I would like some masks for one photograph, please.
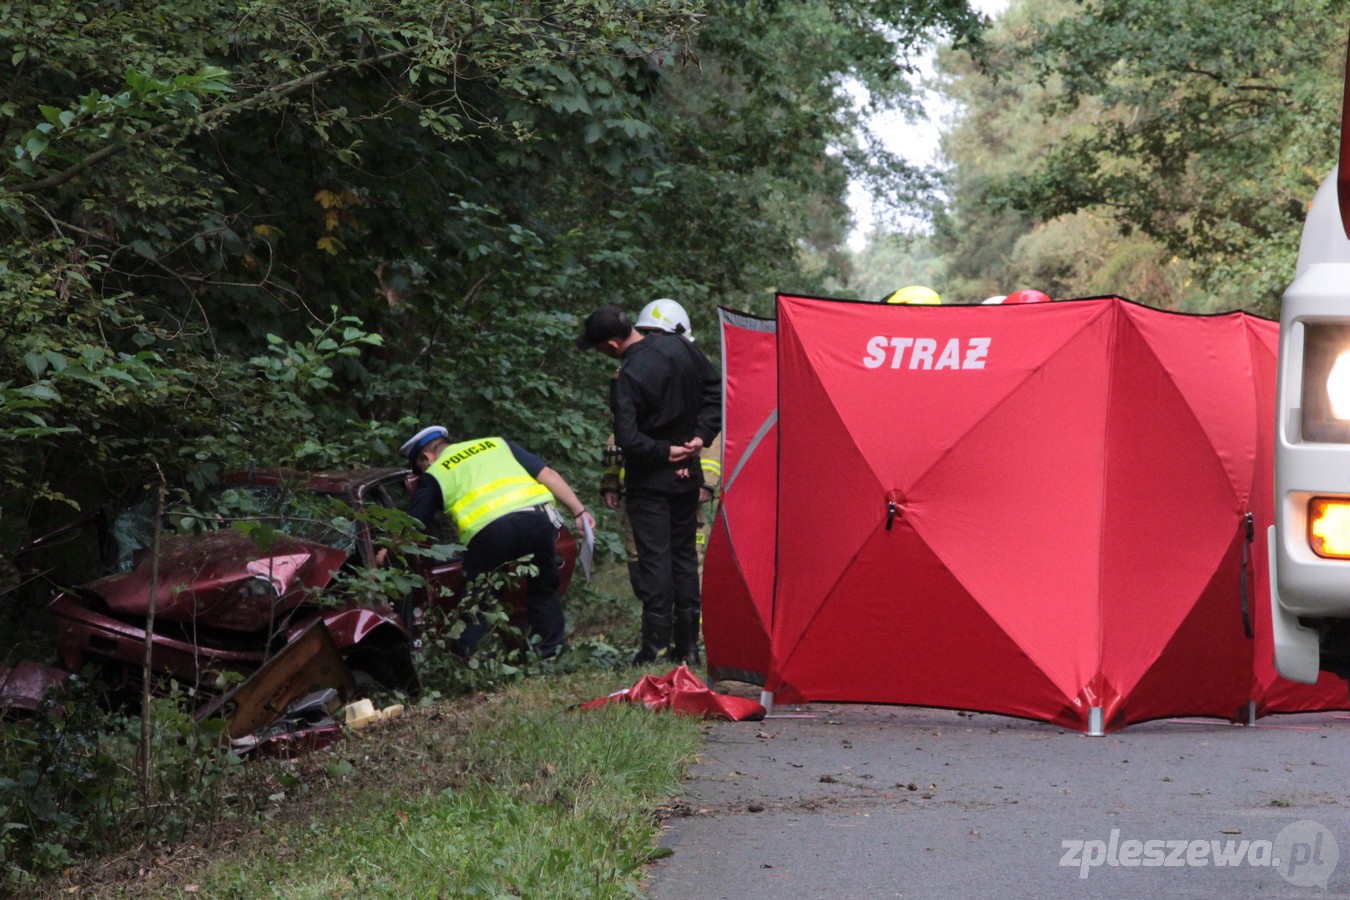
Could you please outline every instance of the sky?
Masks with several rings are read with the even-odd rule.
[[[952,111],[942,98],[930,90],[922,90],[926,119],[911,124],[899,113],[886,114],[872,120],[873,131],[883,136],[889,149],[917,164],[930,164],[937,161],[939,153],[939,141],[945,121],[950,118]],[[856,252],[863,248],[866,236],[875,219],[869,195],[861,184],[856,182],[849,187],[849,204],[854,216],[855,227],[849,238],[849,246]],[[971,0],[971,5],[988,16],[995,17],[1006,9],[1009,0]],[[933,56],[930,52],[918,65],[920,79],[930,78],[933,73]]]

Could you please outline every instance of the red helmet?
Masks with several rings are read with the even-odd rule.
[[[1015,291],[1007,295],[1005,299],[1002,301],[1003,305],[1013,304],[1030,303],[1051,302],[1052,298],[1048,295],[1040,291],[1027,289]]]

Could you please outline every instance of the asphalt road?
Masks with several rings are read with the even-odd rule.
[[[645,888],[653,898],[937,897],[1064,898],[1097,897],[1350,897],[1350,713],[1268,717],[1251,727],[1210,720],[1163,720],[1098,737],[996,715],[865,705],[816,704],[782,709],[761,723],[716,723],[683,795],[666,822],[660,843],[674,853],[654,866]]]

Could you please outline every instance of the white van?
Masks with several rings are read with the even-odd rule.
[[[1275,519],[1269,533],[1275,665],[1282,676],[1311,684],[1322,670],[1350,676],[1350,232],[1350,166],[1346,165],[1348,123],[1343,123],[1341,165],[1323,182],[1314,199],[1305,224],[1294,280],[1283,296],[1279,356],[1275,459]]]

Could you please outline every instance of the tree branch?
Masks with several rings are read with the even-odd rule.
[[[344,72],[378,65],[415,54],[426,45],[414,45],[364,60],[342,62],[308,74],[257,93],[237,102],[217,107],[192,120],[190,124],[208,127],[236,113],[268,105]],[[34,193],[62,185],[88,169],[130,148],[133,144],[166,134],[182,124],[182,119],[159,125],[133,136],[125,143],[102,148],[58,173],[30,183],[0,189],[10,193]]]

